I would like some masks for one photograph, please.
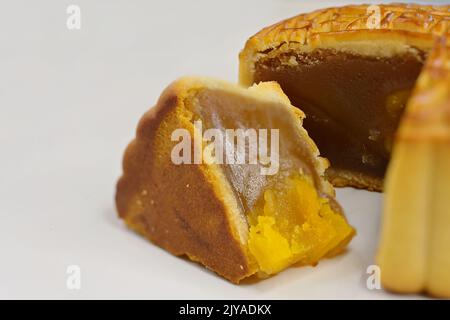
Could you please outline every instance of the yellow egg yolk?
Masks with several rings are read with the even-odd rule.
[[[278,185],[265,191],[262,199],[253,211],[249,213],[248,218],[250,226],[248,246],[250,252],[258,263],[260,271],[268,275],[277,273],[290,265],[297,263],[304,265],[315,265],[320,259],[328,254],[335,253],[342,248],[354,233],[354,229],[348,224],[343,216],[332,209],[328,199],[319,196],[311,181],[304,177],[297,176],[288,178]]]

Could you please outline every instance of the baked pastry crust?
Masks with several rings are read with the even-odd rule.
[[[450,105],[450,48],[446,46],[444,37],[430,55],[417,84],[397,133],[396,141],[386,178],[386,196],[384,207],[381,238],[377,261],[381,269],[381,278],[384,287],[393,291],[405,293],[426,292],[434,296],[450,298],[450,252],[448,248],[450,241]]]
[[[333,49],[365,55],[387,57],[402,53],[413,47],[429,51],[433,45],[433,35],[441,35],[445,33],[449,33],[448,26],[450,22],[450,6],[432,6],[409,4],[399,4],[385,5],[379,4],[381,17],[379,26],[369,30],[368,23],[373,14],[369,5],[354,5],[341,7],[322,9],[290,18],[263,29],[248,40],[239,57],[240,61],[239,79],[241,84],[249,86],[253,83],[254,66],[255,62],[275,49],[279,52],[286,51],[291,48],[299,49],[305,53],[317,49]],[[341,45],[344,40],[346,45]]]
[[[248,249],[249,226],[245,216],[240,210],[234,193],[227,178],[219,167],[214,165],[177,165],[170,161],[171,148],[170,137],[174,129],[185,128],[193,134],[192,114],[186,114],[190,97],[199,90],[218,88],[232,94],[240,94],[262,102],[274,102],[286,106],[303,137],[304,152],[309,155],[317,179],[315,184],[318,194],[331,200],[338,213],[343,214],[334,199],[334,190],[330,183],[322,177],[329,161],[320,157],[318,149],[301,125],[304,114],[298,109],[293,107],[277,83],[263,83],[248,89],[216,80],[194,77],[196,78],[183,78],[171,84],[162,94],[155,107],[151,108],[141,119],[137,128],[136,137],[127,147],[123,161],[123,174],[117,185],[116,202],[119,215],[130,227],[161,247],[178,256],[187,255],[192,261],[197,261],[227,279],[235,283],[259,271],[258,266]],[[353,236],[354,232],[352,228],[349,236],[333,249],[334,253],[342,251]]]
[[[128,226],[171,253],[178,256],[187,255],[192,261],[197,261],[233,282],[238,282],[243,278],[256,272],[256,264],[250,260],[243,242],[243,233],[230,222],[239,217],[231,217],[233,213],[226,205],[225,192],[221,186],[225,183],[203,166],[190,166],[188,171],[183,167],[173,164],[167,156],[170,152],[160,137],[170,137],[171,132],[178,128],[192,128],[191,122],[178,112],[184,108],[185,99],[195,87],[203,87],[208,81],[195,78],[185,78],[173,83],[163,91],[156,105],[143,115],[138,125],[136,137],[127,147],[123,160],[123,175],[118,181],[116,193],[116,204],[119,216],[125,220]],[[168,116],[174,121],[164,121]],[[146,169],[142,164],[149,164]]]
[[[390,5],[377,5],[380,15],[379,24],[369,25],[374,13],[373,6],[365,5],[356,5],[318,10],[311,13],[302,14],[265,28],[249,39],[240,54],[239,80],[241,84],[248,86],[255,82],[256,66],[258,62],[281,56],[286,53],[288,58],[291,52],[306,54],[319,51],[344,52],[348,54],[379,59],[387,59],[398,56],[408,55],[417,57],[417,61],[423,61],[423,53],[427,53],[432,49],[436,36],[450,33],[448,26],[450,25],[450,6],[433,6],[406,4],[394,4]],[[332,167],[326,172],[329,179],[335,186],[351,186],[370,190],[381,191],[383,184],[382,177],[372,176],[341,168],[333,168],[333,159],[325,153],[330,158]],[[298,63],[297,59],[288,60],[282,60],[281,64],[295,67]],[[304,107],[297,101],[293,101],[300,108]],[[312,134],[313,139],[317,138]]]

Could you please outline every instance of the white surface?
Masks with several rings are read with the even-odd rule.
[[[0,14],[0,220],[0,298],[211,298],[216,299],[395,298],[400,297],[366,289],[366,267],[372,264],[377,240],[381,195],[352,189],[338,190],[338,198],[347,212],[349,220],[358,230],[358,235],[351,244],[349,252],[335,259],[323,261],[315,268],[292,268],[272,278],[253,285],[234,286],[195,264],[172,256],[129,231],[116,216],[113,199],[116,180],[120,176],[122,155],[126,144],[132,139],[138,119],[154,103],[165,86],[179,76],[190,74],[208,75],[236,81],[238,65],[237,55],[247,38],[265,26],[304,11],[345,1],[297,1],[291,0],[255,1],[80,1],[8,1],[2,0]],[[66,9],[69,4],[79,4],[82,14],[82,29],[70,32],[66,27]],[[73,264],[81,266],[81,291],[71,291],[66,288],[66,267]]]

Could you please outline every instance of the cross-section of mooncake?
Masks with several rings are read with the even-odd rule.
[[[230,281],[237,283],[247,277],[256,274],[263,277],[277,273],[290,265],[315,265],[320,259],[341,252],[356,232],[347,222],[334,197],[334,190],[323,176],[329,162],[320,156],[316,146],[302,127],[304,114],[292,105],[276,83],[268,82],[246,88],[220,81],[202,78],[183,78],[170,85],[162,94],[156,106],[146,113],[140,121],[135,138],[126,149],[123,164],[123,175],[117,185],[116,202],[119,214],[130,227],[163,248],[176,255],[184,255],[204,265]]]

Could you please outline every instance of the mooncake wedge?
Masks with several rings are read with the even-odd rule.
[[[328,165],[327,160],[319,156],[319,151],[302,126],[304,114],[292,105],[276,83],[268,82],[247,88],[210,78],[191,77],[177,80],[164,91],[155,106],[143,116],[138,126],[136,137],[129,145],[124,155],[122,176],[117,185],[116,202],[119,215],[128,226],[161,247],[178,256],[186,256],[234,283],[253,275],[263,278],[277,273],[291,265],[316,265],[320,259],[342,252],[356,232],[348,223],[341,208],[336,201],[333,188],[324,177],[324,171]]]

